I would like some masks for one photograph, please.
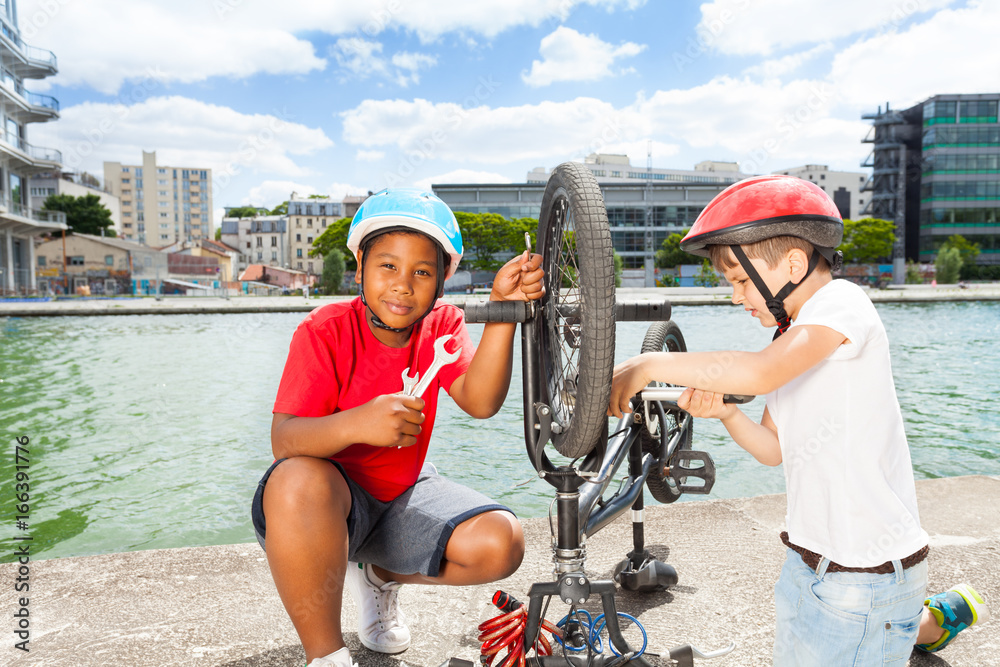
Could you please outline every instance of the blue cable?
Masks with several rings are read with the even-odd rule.
[[[594,618],[585,609],[574,612],[575,616],[586,615],[586,621],[576,618],[590,647],[595,653],[603,653],[603,642],[600,636],[606,625],[606,619],[603,613]],[[647,632],[637,618],[622,612],[617,612],[618,617],[631,621],[641,632],[643,641],[641,647],[636,653],[634,657],[642,656],[648,644]],[[565,645],[557,636],[553,635],[553,640],[571,651],[578,652],[584,651],[585,647],[576,647]],[[561,628],[565,626],[571,615],[567,615],[560,620],[556,625]],[[613,642],[609,641],[609,647],[612,653],[617,656],[621,655],[615,648]]]

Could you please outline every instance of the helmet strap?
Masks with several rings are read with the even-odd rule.
[[[737,259],[764,299],[769,312],[774,316],[778,327],[773,338],[777,338],[787,330],[792,322],[784,307],[784,301],[792,291],[808,277],[818,264],[820,253],[814,249],[809,261],[806,273],[798,283],[788,282],[776,295],[772,295],[769,289],[740,245],[731,245],[730,248]]]

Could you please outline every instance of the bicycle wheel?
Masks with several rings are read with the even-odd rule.
[[[651,471],[646,481],[647,487],[653,497],[661,503],[670,503],[676,501],[681,494],[673,477],[665,473],[680,450],[690,450],[692,446],[693,432],[693,418],[685,412],[675,407],[671,409],[664,405],[665,423],[659,427],[666,430],[671,438],[676,433],[680,433],[680,444],[666,462],[660,462]],[[673,320],[665,322],[655,322],[648,329],[642,345],[641,353],[667,351],[686,352],[686,345],[678,325]],[[643,453],[649,452],[657,460],[661,455],[661,443],[659,438],[653,438],[644,426],[640,434]],[[671,386],[665,383],[653,383],[654,386]]]
[[[613,254],[608,220],[601,191],[591,171],[580,164],[564,163],[553,170],[544,192],[539,220],[538,241],[543,257],[546,294],[541,303],[541,319],[538,331],[541,369],[554,423],[552,440],[557,452],[574,459],[591,452],[607,429],[607,416],[614,359],[615,331],[614,301],[615,297]]]

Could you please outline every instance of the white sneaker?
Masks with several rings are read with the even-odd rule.
[[[406,625],[405,617],[399,607],[398,600],[398,589],[403,585],[396,582],[388,582],[381,586],[375,585],[369,577],[370,565],[348,562],[345,583],[358,609],[359,624],[358,633],[362,644],[373,651],[390,654],[399,653],[407,649],[410,644],[410,633]]]
[[[318,658],[309,663],[306,667],[358,667],[357,663],[352,663],[348,647],[343,647],[337,651],[326,656]]]

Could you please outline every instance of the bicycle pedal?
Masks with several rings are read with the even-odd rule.
[[[669,474],[675,480],[679,493],[700,494],[709,494],[714,485],[716,476],[716,471],[713,459],[707,451],[681,450],[676,454],[676,458],[670,467]],[[700,481],[700,483],[691,483],[691,479]],[[692,465],[697,463],[698,461],[702,465]]]
[[[618,565],[614,578],[624,589],[637,592],[652,592],[663,591],[677,584],[678,576],[674,567],[657,559],[647,559],[638,569],[633,569],[631,559],[627,558]]]

